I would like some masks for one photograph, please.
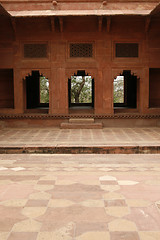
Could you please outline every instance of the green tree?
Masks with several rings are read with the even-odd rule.
[[[74,103],[91,103],[92,101],[92,81],[91,76],[72,76],[71,79],[71,102]]]
[[[122,76],[118,76],[116,77],[118,78],[114,79],[114,103],[124,103],[124,77]]]
[[[49,103],[49,80],[42,76],[41,78],[40,76],[40,102],[43,103]]]

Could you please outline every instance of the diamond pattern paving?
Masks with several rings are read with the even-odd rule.
[[[48,154],[34,155],[30,154],[20,155],[0,154],[0,240],[100,240],[160,240],[160,155],[144,155],[96,155],[92,154],[88,155],[52,155]]]

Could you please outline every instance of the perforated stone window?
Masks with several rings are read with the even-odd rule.
[[[24,44],[24,58],[46,58],[47,56],[47,44]]]
[[[116,43],[116,57],[126,57],[131,58],[138,57],[138,43]]]
[[[78,57],[77,58],[83,57],[85,58],[89,58],[93,57],[93,44],[89,43],[71,43],[70,46],[70,57],[74,58]]]

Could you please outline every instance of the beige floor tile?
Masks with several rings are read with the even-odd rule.
[[[151,180],[145,181],[145,184],[150,185],[156,185],[157,186],[158,185],[159,187],[160,183],[160,180],[156,179],[155,180]]]
[[[12,181],[8,180],[0,180],[0,185],[7,185],[13,183]]]
[[[75,223],[73,222],[67,222],[69,223],[64,226],[60,228],[55,230],[56,231],[44,232],[40,232],[38,235],[37,240],[53,240],[51,239],[56,240],[73,240],[74,231],[75,227]]]
[[[44,200],[38,199],[34,200],[36,199],[29,199],[26,204],[25,206],[28,207],[47,207],[48,205],[49,200]]]
[[[160,240],[160,232],[139,232],[140,240]]]
[[[31,233],[33,232],[28,233],[30,232],[13,232],[8,236],[10,237],[6,240],[36,240],[37,236],[37,233],[35,232]]]
[[[70,185],[78,183],[76,182],[78,181],[66,180],[57,180],[56,183],[56,185]]]
[[[44,214],[47,208],[45,207],[26,207],[22,210],[22,214],[29,218],[35,218],[40,216]]]
[[[115,217],[120,217],[120,218],[124,216],[129,214],[130,212],[128,207],[106,207],[105,209],[107,214]]]
[[[120,186],[116,185],[102,185],[100,186],[102,190],[114,192],[112,191],[116,191],[120,189]]]
[[[108,223],[109,230],[112,231],[137,231],[137,229],[135,223],[131,221],[129,221],[125,219],[117,219],[113,221]]]
[[[37,240],[73,240],[73,238],[71,236],[63,235],[64,234],[60,232],[60,234],[57,230],[57,232],[40,232],[38,235]]]
[[[142,172],[147,170],[147,168],[139,168],[136,170],[141,171],[142,171]]]
[[[123,186],[127,185],[125,186],[130,185],[135,185],[139,183],[139,182],[127,180],[120,180],[122,181],[118,181],[119,186],[120,185],[125,185]]]
[[[133,207],[147,207],[152,204],[152,202],[141,199],[126,199],[126,204],[127,202],[128,206]]]
[[[8,200],[1,202],[0,201],[0,205],[8,207],[24,207],[27,201],[27,199],[14,199],[12,200]]]
[[[47,174],[47,175],[40,178],[40,180],[57,180],[57,177],[49,174]]]
[[[55,187],[52,185],[35,185],[34,189],[37,190],[41,191],[45,191],[53,189]]]
[[[22,183],[29,185],[35,185],[37,182],[37,180],[28,180],[26,181],[22,181]]]
[[[84,179],[86,180],[81,180],[80,182],[85,185],[98,185],[99,187],[100,183],[99,180],[92,180],[92,181],[89,179]]]
[[[31,194],[30,193],[29,199],[42,200],[47,200],[51,198],[51,194],[47,193],[42,191],[43,192],[39,192]]]
[[[108,232],[89,232],[85,233],[77,237],[76,236],[76,240],[110,240],[110,237]]]
[[[113,169],[111,168],[99,168],[100,171],[111,171]]]
[[[116,177],[111,176],[107,175],[99,177],[100,182],[101,181],[106,180],[117,180]]]
[[[153,168],[152,170],[156,171],[160,171],[160,168]]]
[[[105,207],[121,207],[119,206],[123,207],[126,207],[127,206],[125,200],[123,199],[117,199],[113,200],[104,200]]]
[[[60,168],[52,167],[48,168],[46,168],[47,171],[52,172],[53,170],[53,172],[61,170]]]
[[[102,200],[95,200],[89,199],[91,200],[87,200],[80,203],[82,206],[89,207],[104,207],[104,201]]]
[[[0,232],[0,240],[7,240],[8,236],[9,236],[9,232]]]
[[[134,231],[130,232],[110,232],[110,234],[111,240],[140,240],[138,234],[138,232],[133,232]]]
[[[74,205],[72,204],[76,204],[74,202],[66,199],[50,199],[49,204],[48,202],[48,207],[56,207],[54,208],[61,207],[68,207]]]
[[[22,221],[21,221],[15,224],[14,225],[12,229],[13,232],[39,232],[42,224],[40,222],[30,219]]]
[[[120,199],[124,199],[125,198],[122,194],[115,192],[111,192],[103,194],[103,196],[102,196],[104,200],[111,200]]]
[[[78,169],[77,168],[69,167],[67,168],[63,168],[64,171],[70,171],[68,172],[72,171],[70,172],[74,171],[78,171]]]
[[[123,171],[125,172],[129,170],[129,168],[121,168],[123,167],[119,168],[116,170],[124,172]]]
[[[85,172],[89,171],[87,172],[93,171],[93,168],[88,168],[90,167],[86,168],[88,167],[84,168],[81,168],[81,171],[87,171]]]

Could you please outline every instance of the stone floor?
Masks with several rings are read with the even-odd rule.
[[[114,128],[92,129],[67,129],[51,128],[53,127],[47,128],[33,128],[30,127],[26,128],[6,128],[0,129],[0,147],[7,146],[67,146],[85,146],[114,145],[144,145],[142,146],[148,145],[152,146],[156,145],[160,145],[160,128]]]
[[[0,154],[0,240],[160,240],[160,155],[147,154],[139,155],[92,155],[94,154],[86,155],[56,155],[44,154],[38,155],[20,154],[16,155],[4,154]],[[15,141],[18,142],[19,131],[9,130],[4,133],[5,139],[15,137]],[[159,137],[160,131],[152,131],[152,138]],[[141,129],[149,140],[150,132]],[[32,132],[24,132],[24,136],[27,140],[27,135],[32,136]],[[63,132],[59,132],[55,137],[59,138]],[[49,133],[44,132],[43,140]],[[132,135],[136,138],[136,133],[134,130]],[[39,133],[37,129],[37,142]],[[114,131],[108,131],[112,135]],[[100,135],[106,135],[101,132]],[[28,139],[31,141],[32,137]]]

